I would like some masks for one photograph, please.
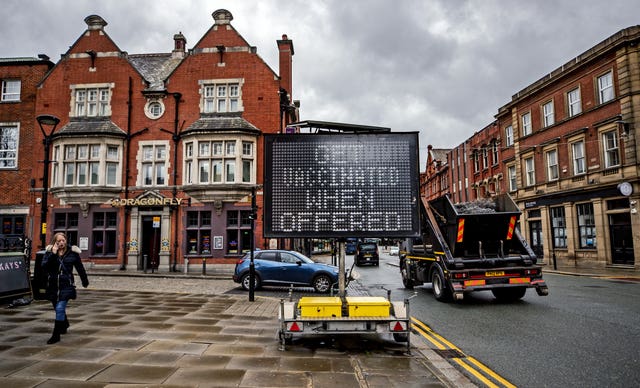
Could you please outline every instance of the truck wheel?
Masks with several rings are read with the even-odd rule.
[[[440,270],[436,268],[432,274],[432,286],[434,295],[437,300],[443,302],[447,302],[452,300],[452,296],[451,292],[446,283],[444,276]]]
[[[406,267],[402,267],[401,272],[402,280],[403,284],[406,289],[413,289],[414,285],[413,281],[408,277],[407,271]]]
[[[499,300],[499,301],[510,302],[516,301],[520,299],[525,295],[526,291],[526,287],[519,287],[515,288],[499,288],[491,290],[495,298]]]

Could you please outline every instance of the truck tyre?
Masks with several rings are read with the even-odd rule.
[[[407,269],[405,265],[402,265],[400,272],[401,272],[402,280],[403,284],[406,289],[412,289],[414,288],[414,284],[413,280],[409,278],[409,276],[407,272]]]
[[[525,295],[526,291],[526,287],[518,287],[514,288],[499,288],[491,290],[495,298],[500,301],[507,302],[511,302],[516,301],[520,299]]]
[[[452,300],[452,294],[447,284],[443,274],[439,268],[434,268],[432,275],[432,286],[434,295],[437,300],[443,302],[448,302]]]

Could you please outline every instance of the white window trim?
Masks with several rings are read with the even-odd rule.
[[[217,137],[196,137],[185,140],[183,148],[183,177],[192,177],[191,183],[185,178],[184,185],[211,185],[234,184],[254,184],[256,181],[256,153],[257,141],[256,137],[244,136],[237,137],[225,136]],[[209,156],[199,156],[200,143],[222,142],[222,154],[214,154],[211,146]],[[209,161],[209,173],[208,182],[200,182],[200,160],[205,160]],[[251,161],[250,182],[243,182],[243,161]],[[213,166],[216,161],[220,162],[222,178],[220,181],[214,181],[213,175],[214,171]],[[233,181],[227,181],[227,165],[231,160],[235,164]],[[252,155],[250,156],[243,154],[243,143],[252,143]],[[235,150],[233,155],[227,155],[227,142],[235,142]],[[193,152],[190,156],[188,152],[189,144],[193,148]]]
[[[547,180],[551,182],[552,181],[557,181],[559,178],[559,168],[558,153],[556,148],[551,148],[544,151],[547,174]],[[552,166],[550,159],[550,155],[554,154],[555,160]],[[553,170],[555,167],[555,177],[553,177]]]
[[[521,117],[522,132],[522,136],[527,136],[532,134],[532,128],[531,113],[530,111],[522,114]],[[527,119],[527,121],[525,121],[525,116]]]
[[[169,173],[171,166],[171,161],[169,157],[171,150],[171,143],[167,140],[159,140],[157,141],[141,141],[139,144],[136,165],[138,173],[137,181],[137,185],[141,187],[164,187],[169,185]],[[163,185],[156,184],[157,177],[156,174],[156,170],[158,163],[156,163],[155,150],[157,146],[164,146],[165,148],[164,173],[165,181]],[[144,147],[149,146],[153,147],[154,152],[153,161],[151,164],[152,168],[152,181],[151,185],[146,185],[144,182],[144,176],[143,165],[150,163],[144,160]]]
[[[0,86],[0,101],[5,102],[17,102],[21,101],[22,83],[20,79],[2,79]],[[8,83],[18,83],[18,89],[17,93],[5,93],[5,88]],[[10,98],[14,96],[16,98]]]
[[[51,187],[118,187],[122,186],[122,144],[106,142],[97,138],[92,138],[80,142],[75,139],[62,139],[57,142],[53,149],[53,165],[51,177]],[[77,154],[71,163],[75,164],[74,179],[74,183],[66,184],[65,149],[68,145],[76,147],[85,145],[88,147],[89,154],[87,158],[78,158]],[[87,167],[86,172],[86,180],[84,184],[78,184],[77,179],[78,179],[77,168],[78,163],[86,163]],[[115,183],[107,184],[107,164],[116,164]],[[91,183],[91,174],[90,163],[98,161],[98,183]],[[107,151],[108,147],[118,147],[118,159],[107,159]],[[100,155],[96,158],[91,158],[91,146],[100,145]]]
[[[535,168],[535,159],[533,154],[523,157],[524,167],[524,173],[525,177],[526,187],[530,187],[536,185]],[[527,163],[531,160],[531,164]]]
[[[513,146],[514,144],[514,134],[513,127],[514,126],[510,125],[506,127],[505,128],[505,142],[507,147]]]
[[[15,151],[15,157],[10,159],[15,160],[15,165],[10,167],[0,167],[0,170],[14,170],[18,168],[19,159],[20,155],[20,122],[0,122],[0,127],[9,128],[15,128],[16,134],[16,150],[12,150],[6,149],[1,152],[8,152]]]
[[[69,117],[108,117],[112,115],[111,103],[112,103],[114,83],[95,83],[93,84],[73,84],[69,86],[71,92],[70,105]],[[90,116],[86,114],[82,115],[78,115],[76,112],[76,92],[79,90],[87,90],[90,89],[108,89],[109,93],[108,101],[107,101],[104,115],[100,115]]]
[[[574,176],[578,176],[586,174],[587,167],[586,164],[586,155],[585,142],[584,138],[578,138],[580,139],[575,139],[569,142],[570,151],[573,173]],[[576,166],[577,168],[577,159],[575,154],[575,150],[574,146],[578,143],[582,143],[581,151],[582,153],[581,158],[583,166],[584,171],[578,172]]]
[[[554,125],[555,123],[555,113],[554,102],[555,101],[551,100],[542,105],[543,123],[544,127],[548,127]],[[548,112],[547,107],[550,107],[549,111]]]
[[[580,87],[575,87],[577,88],[572,89],[567,92],[567,112],[569,117],[572,117],[582,113],[581,91]],[[571,100],[571,96],[573,92],[577,92],[577,99],[574,101]],[[574,111],[574,106],[576,108]]]
[[[199,107],[201,113],[216,113],[239,112],[244,112],[243,97],[243,92],[244,78],[230,78],[228,79],[213,79],[199,80],[198,83],[200,87],[199,91],[200,99]],[[237,95],[238,105],[236,110],[231,111],[227,108],[224,112],[218,112],[217,97],[214,97],[214,110],[209,112],[206,110],[205,87],[209,87],[211,86],[215,87],[219,85],[228,85],[231,84],[238,84],[238,97]],[[217,93],[217,89],[213,92]]]
[[[603,104],[615,99],[615,92],[613,72],[614,71],[610,70],[596,77],[596,88],[598,95],[598,100],[599,104]],[[610,77],[610,83],[607,87],[603,88],[601,87],[600,80],[607,76]],[[604,100],[604,92],[610,90],[611,90],[611,95],[609,99]]]

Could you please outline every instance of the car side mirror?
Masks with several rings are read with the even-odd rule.
[[[302,264],[302,261],[298,260],[297,262],[296,260],[296,264],[299,266],[303,265]]]

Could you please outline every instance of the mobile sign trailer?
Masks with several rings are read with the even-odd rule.
[[[330,133],[265,135],[264,224],[264,237],[283,238],[339,238],[338,266],[339,270],[338,293],[335,297],[303,297],[298,301],[282,300],[279,312],[279,335],[282,350],[296,336],[338,334],[389,334],[398,342],[406,342],[410,352],[410,320],[408,299],[394,302],[389,297],[346,297],[345,240],[351,237],[414,237],[419,235],[418,133],[372,132],[371,128],[348,125],[351,133]],[[333,129],[341,124],[329,123]]]

